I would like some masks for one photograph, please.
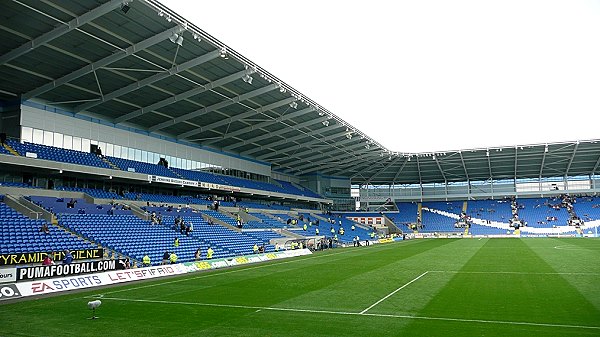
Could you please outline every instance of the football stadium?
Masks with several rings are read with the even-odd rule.
[[[295,88],[218,39],[157,0],[5,0],[0,2],[0,163],[0,336],[533,336],[600,336],[600,196],[600,140],[590,139],[430,152],[399,152],[390,149]]]

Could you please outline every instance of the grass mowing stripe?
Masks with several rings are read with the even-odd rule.
[[[376,254],[381,251],[395,249],[395,246],[400,245],[405,245],[410,246],[417,245],[421,245],[427,241],[412,240],[414,241],[404,241],[392,243],[384,245],[376,245],[367,249],[359,249],[349,248],[339,251],[331,253],[327,252],[320,252],[316,255],[298,257],[284,261],[276,261],[253,266],[239,266],[238,268],[227,270],[214,270],[210,273],[191,277],[189,275],[177,277],[178,278],[167,281],[155,282],[135,287],[137,286],[124,285],[125,288],[101,293],[105,295],[135,290],[142,289],[171,284],[218,276],[223,275],[264,268],[306,261],[320,258],[333,256],[350,253],[360,253],[361,256],[365,253]],[[91,296],[84,296],[84,298],[88,298]]]
[[[426,275],[428,272],[426,271],[420,275],[403,285],[387,295],[376,302],[362,311],[361,310],[360,314],[364,314],[365,313],[369,310],[385,300],[399,291],[403,289],[414,282],[418,280],[422,277]]]
[[[153,300],[104,297],[103,300],[109,300],[131,302],[154,303],[158,304],[204,306],[209,307],[219,307],[256,310],[275,311],[284,311],[321,314],[344,315],[364,316],[423,320],[434,320],[460,322],[486,323],[493,324],[516,325],[532,326],[553,327],[600,330],[600,326],[575,325],[529,322],[492,320],[465,319],[446,317],[437,317],[402,315],[369,313],[359,312],[351,312],[311,309],[289,308],[253,306],[228,304],[210,303],[203,303],[176,301]]]
[[[586,298],[564,280],[563,276],[544,261],[521,239],[490,239],[464,266],[423,310],[418,314],[427,317],[449,316],[461,320],[493,320],[517,322],[545,321],[544,324],[557,325],[589,326],[591,322],[595,322],[597,311]],[[478,334],[474,329],[464,334]],[[408,326],[406,331],[421,328]],[[498,251],[498,246],[507,247],[502,251]],[[537,253],[548,251],[541,249]]]

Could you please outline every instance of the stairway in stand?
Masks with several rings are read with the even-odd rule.
[[[3,143],[5,144],[2,144],[5,149],[12,154],[16,156],[20,156],[20,154],[16,151],[9,145],[7,143]]]
[[[100,157],[102,161],[109,165],[112,169],[118,170],[122,170],[121,169],[105,157]]]

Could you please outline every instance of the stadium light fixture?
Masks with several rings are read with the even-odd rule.
[[[169,40],[173,43],[178,44],[176,45],[182,46],[183,40],[183,35],[180,33],[173,33],[169,38]]]
[[[128,1],[126,1],[122,3],[120,8],[123,13],[125,14],[129,13],[128,12],[131,8]]]
[[[329,121],[327,120],[323,121],[322,120],[322,124],[326,127],[329,126]]]
[[[242,79],[243,81],[251,85],[252,83],[253,78],[250,75],[246,74],[242,77]]]
[[[294,101],[292,102],[288,105],[292,108],[296,109],[298,105],[297,102]]]
[[[220,50],[220,57],[224,59],[228,59],[227,52],[227,51],[226,47],[221,47]]]

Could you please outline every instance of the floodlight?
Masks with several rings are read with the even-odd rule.
[[[252,83],[253,78],[250,75],[246,74],[242,77],[242,79],[243,81],[249,84],[253,84]]]
[[[124,14],[128,14],[127,13],[130,9],[131,8],[128,4],[128,2],[127,4],[126,2],[121,4],[121,10]]]
[[[179,36],[177,33],[173,33],[169,38],[169,40],[173,43],[177,43],[177,40]]]
[[[296,109],[298,105],[295,101],[293,103],[292,101],[289,105],[290,107]]]

